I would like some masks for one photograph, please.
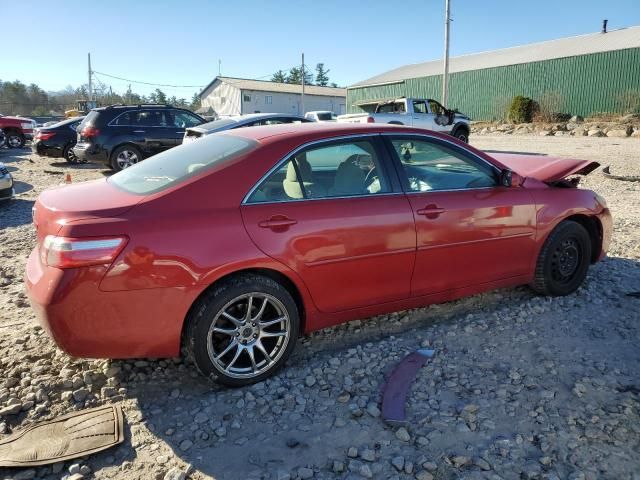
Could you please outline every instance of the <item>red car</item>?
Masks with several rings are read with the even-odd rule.
[[[568,295],[582,284],[590,264],[603,257],[611,237],[611,217],[604,200],[592,191],[580,189],[569,176],[588,173],[599,165],[595,162],[520,155],[488,155],[450,137],[418,129],[386,125],[301,124],[247,128],[224,132],[162,153],[108,178],[51,189],[41,194],[33,210],[38,242],[27,263],[26,282],[31,302],[45,328],[61,348],[77,357],[175,357],[183,351],[205,375],[234,386],[260,381],[282,366],[300,334],[354,319],[446,301],[496,288],[527,284],[543,295]]]

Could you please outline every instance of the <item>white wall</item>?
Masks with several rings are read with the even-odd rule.
[[[225,116],[241,114],[241,91],[233,85],[221,82],[216,82],[213,86],[209,87],[208,91],[204,92],[201,98],[201,105],[204,107],[212,107],[219,116]]]
[[[285,113],[302,115],[301,106],[301,95],[287,93],[271,92],[248,90],[242,90],[242,114],[258,112],[264,113]],[[309,95],[307,93],[304,104],[305,112],[317,110],[328,110],[340,114],[345,113],[345,107],[346,101],[345,97]],[[266,96],[272,96],[272,101],[271,105],[266,103]],[[249,102],[244,101],[247,95],[251,97]]]

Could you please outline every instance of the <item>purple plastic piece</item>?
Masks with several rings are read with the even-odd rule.
[[[410,388],[419,370],[434,353],[433,350],[420,349],[406,356],[396,367],[389,377],[384,387],[382,403],[382,417],[385,422],[392,424],[403,424],[406,420],[405,405],[407,396]]]

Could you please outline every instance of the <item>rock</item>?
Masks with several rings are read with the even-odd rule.
[[[413,463],[409,461],[405,461],[404,470],[404,472],[410,475],[413,473],[414,469],[414,465]]]
[[[209,416],[203,412],[199,412],[195,415],[194,419],[195,423],[200,424],[207,422],[209,418]]]
[[[80,473],[80,470],[81,466],[79,463],[75,463],[71,465],[70,465],[68,469],[68,472],[71,474]]]
[[[156,457],[156,463],[160,464],[161,465],[166,464],[169,460],[169,456],[165,455],[160,455]]]
[[[299,478],[302,479],[309,479],[313,477],[314,475],[314,471],[310,468],[306,467],[302,467],[298,469],[297,473]]]
[[[571,131],[571,135],[578,136],[586,136],[587,134],[587,130],[586,130],[582,127],[577,127]]]
[[[486,471],[491,470],[491,465],[485,460],[481,458],[478,458],[474,459],[473,464],[481,469],[481,470]]]
[[[582,116],[578,115],[575,115],[571,117],[569,121],[572,123],[582,123],[584,122],[584,118]]]
[[[456,468],[461,468],[471,463],[471,458],[467,456],[463,456],[459,455],[458,456],[454,456],[451,460],[453,464]]]
[[[307,387],[311,387],[316,384],[316,379],[315,377],[310,375],[305,378],[305,384]]]
[[[374,404],[369,404],[366,409],[367,413],[371,416],[375,418],[376,418],[380,417],[381,413],[380,409]]]
[[[0,416],[13,415],[14,415],[18,413],[22,410],[22,405],[23,404],[20,403],[16,404],[10,405],[1,409],[0,410]]]
[[[601,129],[595,128],[597,129],[592,129],[588,130],[587,135],[591,137],[603,137],[606,135],[605,134]]]
[[[277,470],[276,475],[276,480],[290,480],[291,478],[291,476],[289,472],[281,468]]]
[[[539,133],[540,136],[552,136],[555,134],[550,130],[541,130]]]
[[[373,478],[373,473],[369,465],[368,464],[364,464],[362,465],[361,465],[358,473],[363,477],[366,478]]]
[[[425,470],[420,470],[422,471],[417,472],[415,476],[416,480],[433,480],[434,476],[432,474]]]
[[[401,472],[404,468],[405,462],[405,458],[402,456],[396,456],[391,459],[391,463],[397,471]]]
[[[345,464],[342,462],[337,460],[333,462],[332,469],[334,473],[343,473],[345,470]]]
[[[347,456],[350,458],[356,458],[358,455],[358,449],[355,447],[349,447],[347,451]]]
[[[424,462],[422,465],[427,471],[432,472],[436,471],[438,467],[437,468],[437,464],[433,462],[427,461],[428,462]]]
[[[36,474],[36,470],[34,469],[28,469],[26,470],[22,470],[10,477],[13,480],[30,480],[35,478]]]
[[[186,475],[181,469],[177,467],[173,467],[164,474],[163,480],[184,480],[186,479]]]
[[[375,460],[375,451],[367,448],[363,450],[360,456],[363,460],[370,462],[376,461]]]
[[[90,393],[88,389],[84,388],[80,388],[72,392],[73,397],[75,401],[80,402],[84,401],[87,397],[89,393]]]
[[[191,440],[187,439],[186,439],[181,442],[180,442],[179,446],[180,450],[184,451],[188,451],[193,445],[193,443]]]
[[[632,133],[631,136],[634,137],[640,137],[640,128],[634,128]]]
[[[400,427],[395,433],[396,438],[404,442],[409,442],[411,438],[409,433],[408,432],[405,427]]]
[[[116,395],[117,391],[115,387],[110,387],[106,386],[108,387],[102,387],[101,390],[101,397],[106,398],[112,397],[112,396]]]
[[[85,478],[81,473],[77,473],[67,477],[67,480],[82,480]]]
[[[629,127],[622,129],[624,128],[619,128],[608,130],[606,134],[607,137],[621,138],[625,138],[632,134],[633,132],[633,128],[629,126]]]

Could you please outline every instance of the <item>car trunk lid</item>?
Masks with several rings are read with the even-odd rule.
[[[526,154],[495,153],[491,152],[490,155],[503,165],[522,176],[533,178],[546,183],[555,182],[572,175],[587,175],[600,166],[598,162],[586,160],[562,158],[543,155]]]
[[[112,185],[104,179],[65,185],[48,189],[41,193],[33,209],[33,220],[37,230],[39,241],[47,235],[56,235],[64,225],[84,219],[97,218],[114,218],[122,215],[143,200],[146,196],[136,195],[123,191]]]

